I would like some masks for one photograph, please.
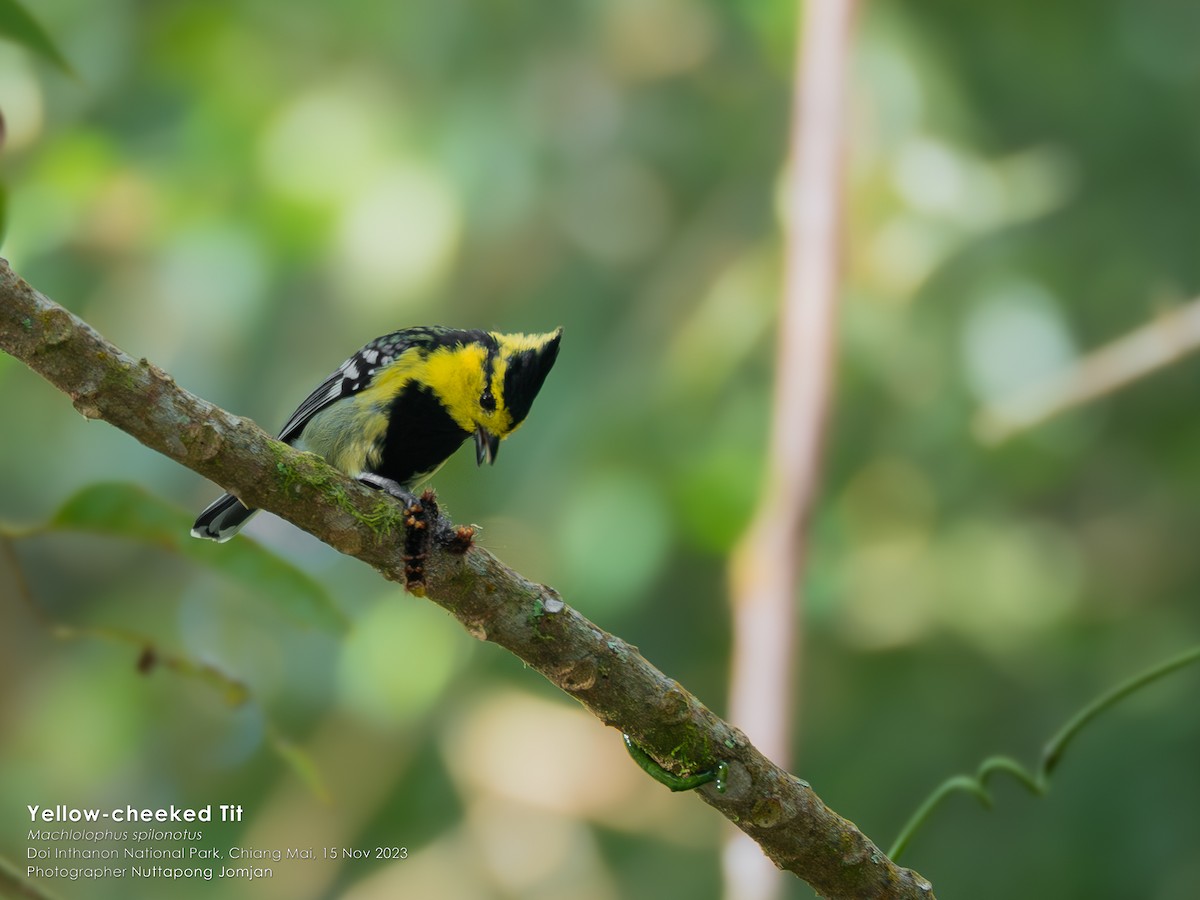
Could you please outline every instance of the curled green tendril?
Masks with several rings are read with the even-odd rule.
[[[665,769],[645,752],[627,733],[622,735],[628,753],[641,769],[657,781],[675,792],[695,789],[709,783],[715,783],[716,790],[720,793],[724,793],[727,785],[729,767],[727,762],[721,761],[712,769],[689,776],[678,776]]]
[[[994,773],[1007,773],[1035,795],[1044,795],[1048,789],[1051,775],[1060,762],[1066,749],[1088,724],[1129,695],[1186,666],[1200,662],[1200,647],[1194,647],[1179,655],[1171,658],[1125,681],[1096,699],[1071,718],[1050,740],[1044,749],[1040,764],[1032,771],[1010,757],[996,756],[985,759],[974,775],[959,775],[948,778],[929,795],[904,826],[888,854],[893,861],[898,861],[915,835],[945,799],[954,793],[963,792],[973,795],[986,807],[992,807],[992,797],[986,784]]]

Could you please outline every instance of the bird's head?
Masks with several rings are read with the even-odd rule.
[[[485,386],[478,400],[479,415],[474,432],[478,464],[493,463],[501,440],[517,429],[527,417],[532,405],[557,357],[562,333],[561,327],[553,332],[535,335],[490,333],[498,348],[490,372],[485,374]]]
[[[500,442],[522,424],[557,357],[562,331],[561,327],[553,332],[533,335],[474,332],[460,332],[453,344],[443,346],[428,357],[426,379],[459,427],[474,437],[478,465],[494,462]]]

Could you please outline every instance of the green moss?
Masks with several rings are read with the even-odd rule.
[[[533,600],[531,610],[526,619],[527,623],[533,631],[535,639],[542,641],[554,641],[556,636],[546,630],[546,618],[547,614],[543,601],[538,597]]]
[[[297,485],[304,485],[326,494],[332,499],[337,508],[372,531],[378,542],[382,543],[403,531],[405,512],[399,503],[389,496],[381,494],[366,511],[361,510],[351,498],[341,481],[333,477],[333,470],[302,457],[297,461],[281,442],[272,442],[269,446],[275,457],[275,468],[283,491],[293,491]]]
[[[102,381],[101,390],[102,394],[110,391],[127,393],[139,391],[139,381],[136,375],[128,369],[117,362],[111,362],[107,359],[105,354],[100,354],[99,362],[107,363]]]
[[[363,512],[353,505],[340,486],[337,490],[338,505],[356,520],[370,528],[377,540],[381,542],[392,537],[392,535],[402,531],[404,526],[404,512],[394,500],[381,498],[374,503],[369,511]]]
[[[60,307],[51,307],[38,313],[36,317],[45,345],[49,347],[55,347],[65,342],[71,337],[73,329],[70,315]]]
[[[679,763],[682,774],[686,776],[712,767],[713,761],[711,750],[709,743],[702,730],[693,724],[684,725],[684,738],[669,752],[669,758]]]
[[[275,469],[279,477],[282,488],[286,491],[291,490],[295,484],[308,482],[312,483],[310,479],[303,478],[296,469],[285,458],[286,451],[283,444],[279,442],[268,443],[268,448],[275,458]]]

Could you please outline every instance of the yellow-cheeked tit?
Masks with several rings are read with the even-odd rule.
[[[431,476],[468,437],[475,437],[477,464],[494,462],[500,442],[522,424],[557,357],[562,329],[541,335],[507,334],[432,326],[401,329],[373,340],[348,359],[303,401],[282,429],[279,439],[297,448],[320,455],[337,468],[370,485],[394,493],[404,492]],[[193,525],[192,536],[222,542],[231,538],[257,510],[248,508],[227,492],[205,509]]]

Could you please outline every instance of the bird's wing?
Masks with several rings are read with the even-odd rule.
[[[307,424],[317,413],[338,401],[362,390],[370,384],[376,372],[390,365],[394,360],[420,341],[422,329],[406,329],[377,338],[351,356],[301,403],[282,428],[278,439],[292,444]]]
[[[315,414],[350,393],[342,388],[345,378],[340,368],[328,378],[307,397],[294,412],[280,432],[279,439],[291,444]]]

